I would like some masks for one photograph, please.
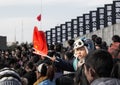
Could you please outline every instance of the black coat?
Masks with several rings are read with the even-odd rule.
[[[33,71],[29,71],[31,72],[27,72],[23,77],[27,78],[28,82],[28,85],[33,85],[36,80],[37,80],[36,77],[36,73]]]
[[[75,78],[75,85],[90,85],[87,79],[86,78],[84,71],[84,64],[80,67],[78,67],[77,71],[75,75],[76,75]]]

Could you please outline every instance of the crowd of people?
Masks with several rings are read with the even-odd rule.
[[[50,56],[50,58],[46,57],[47,56],[38,55],[33,53],[33,46],[30,44],[24,44],[16,46],[14,49],[8,50],[0,50],[0,85],[120,85],[120,37],[119,35],[115,35],[112,37],[112,41],[110,45],[107,45],[107,42],[103,41],[102,38],[96,35],[92,35],[91,39],[83,38],[78,39],[76,40],[70,39],[72,40],[68,40],[68,46],[64,47],[62,43],[57,43],[50,45],[48,45],[48,56]]]

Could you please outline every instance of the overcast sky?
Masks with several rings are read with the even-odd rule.
[[[39,28],[39,30],[44,30],[42,31],[50,30],[50,28],[53,28],[58,25],[63,24],[67,21],[69,21],[72,19],[77,17],[78,16],[82,16],[82,14],[87,13],[89,13],[89,11],[96,10],[97,7],[102,7],[106,4],[111,4],[113,0],[0,0],[0,36],[7,36],[7,42],[14,42],[15,40],[20,42],[24,42],[29,41],[27,42],[32,42],[33,30],[34,26],[38,26]],[[42,14],[42,18],[41,22],[38,22],[36,18],[39,14]]]

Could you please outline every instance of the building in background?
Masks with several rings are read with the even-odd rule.
[[[1,50],[5,50],[7,47],[7,37],[5,36],[0,36],[0,48]]]

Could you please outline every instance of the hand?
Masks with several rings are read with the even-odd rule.
[[[80,59],[80,61],[78,63],[78,67],[82,66],[85,62],[85,60],[84,59]]]
[[[56,57],[54,56],[49,59],[52,60],[54,62],[56,59]]]

